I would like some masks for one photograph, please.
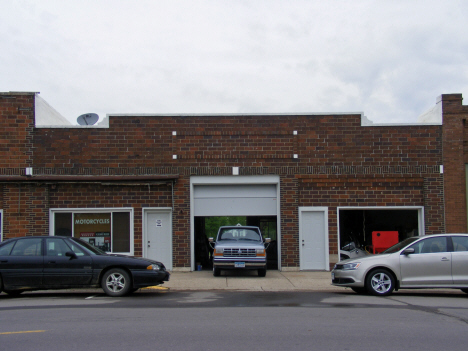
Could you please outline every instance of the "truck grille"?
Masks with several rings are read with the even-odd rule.
[[[224,250],[223,257],[256,257],[256,249],[235,248],[225,248]]]

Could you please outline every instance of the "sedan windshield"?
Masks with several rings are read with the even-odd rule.
[[[90,244],[80,239],[75,238],[71,238],[76,244],[82,248],[87,249],[85,250],[89,252],[92,254],[98,255],[102,255],[106,254],[105,252]]]
[[[233,240],[236,241],[260,241],[261,237],[259,233],[254,230],[250,229],[242,228],[226,228],[222,229],[218,235],[218,240],[221,241]]]
[[[410,237],[398,243],[384,251],[381,253],[394,253],[399,251],[406,246],[419,239],[421,238],[416,236],[414,237]]]

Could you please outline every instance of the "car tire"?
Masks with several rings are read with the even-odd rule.
[[[23,290],[4,290],[5,293],[12,297],[14,297],[18,296],[24,292]]]
[[[213,267],[213,275],[217,277],[218,276],[220,276],[221,270],[218,268]]]
[[[368,293],[367,289],[364,287],[351,287],[352,290],[356,293],[362,295],[364,295]]]
[[[266,275],[266,271],[268,270],[264,269],[258,269],[258,276],[261,277],[265,277]]]
[[[101,286],[104,291],[108,296],[117,297],[125,296],[131,291],[132,287],[130,276],[124,269],[115,268],[111,269],[104,274],[101,280]]]
[[[468,294],[468,288],[464,288],[462,289],[461,290],[461,291]]]
[[[367,291],[371,294],[378,296],[385,296],[390,295],[393,291],[395,287],[395,280],[392,274],[388,270],[384,269],[378,269],[371,271],[368,275],[366,279],[366,285]]]

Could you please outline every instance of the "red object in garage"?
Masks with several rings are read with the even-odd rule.
[[[398,243],[399,242],[398,235],[398,231],[372,231],[372,245],[371,247],[374,254],[379,253],[384,251],[388,248]]]

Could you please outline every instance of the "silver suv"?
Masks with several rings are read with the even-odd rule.
[[[258,275],[265,278],[267,266],[267,261],[265,244],[270,244],[270,238],[266,238],[264,243],[259,227],[252,226],[242,226],[239,224],[235,226],[224,226],[219,228],[216,240],[215,242],[212,237],[208,239],[214,250],[213,255],[213,275],[219,277],[221,270],[236,269],[258,270]]]

